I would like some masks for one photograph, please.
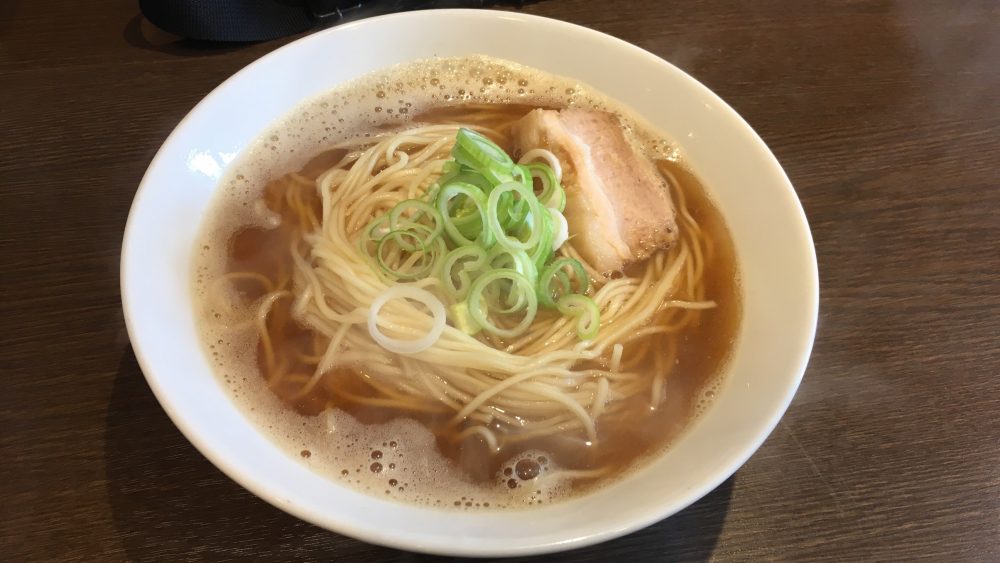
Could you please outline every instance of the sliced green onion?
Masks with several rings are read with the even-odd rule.
[[[388,226],[390,231],[401,231],[406,230],[413,225],[427,226],[419,221],[425,218],[433,220],[433,226],[424,240],[425,244],[430,244],[439,236],[443,229],[443,224],[440,213],[425,202],[415,199],[408,199],[397,204],[389,211],[389,222]],[[417,247],[406,247],[397,234],[397,243],[406,250],[414,251]],[[412,209],[417,212],[412,216],[404,218],[403,214]]]
[[[550,152],[539,153],[548,163],[515,164],[508,154],[482,134],[465,128],[459,130],[451,152],[453,159],[442,166],[442,174],[421,198],[404,200],[363,228],[357,246],[382,276],[399,282],[437,276],[441,283],[441,295],[448,301],[447,318],[456,328],[470,335],[483,331],[508,339],[525,333],[534,321],[539,305],[573,318],[580,339],[594,339],[600,327],[600,312],[595,302],[586,295],[590,283],[583,265],[571,258],[554,258],[554,252],[566,241],[568,228],[563,212],[567,196],[560,182],[559,162]]]
[[[556,235],[556,225],[551,214],[547,212],[548,208],[542,208],[543,211],[538,222],[538,227],[540,230],[540,236],[538,242],[532,250],[530,256],[537,270],[541,271],[546,263],[551,259],[554,249],[554,238]]]
[[[435,242],[440,243],[440,239],[428,242],[426,237],[422,238],[412,230],[389,231],[389,233],[377,241],[375,255],[376,263],[384,274],[395,279],[411,280],[426,277],[428,273],[432,272],[439,258],[445,249],[443,244],[435,244]],[[407,237],[415,241],[411,244],[397,243],[397,249],[401,254],[406,251],[409,255],[402,263],[395,267],[390,264],[386,254],[387,243],[406,239]],[[413,252],[406,247],[416,248]],[[413,225],[413,227],[424,227],[421,225]]]
[[[457,161],[451,160],[446,162],[442,166],[442,178],[443,178],[451,174],[457,174],[462,170],[462,166]]]
[[[467,301],[471,318],[486,331],[495,335],[505,338],[512,338],[520,335],[527,331],[536,316],[538,303],[535,294],[534,285],[524,276],[511,269],[497,269],[484,274],[475,281],[472,287]],[[508,292],[508,301],[517,301],[522,305],[523,315],[520,321],[512,328],[504,328],[496,325],[487,316],[488,300],[486,294],[486,288],[491,284],[501,280],[508,280],[512,282]],[[510,299],[515,292],[522,294],[516,299]],[[517,312],[507,308],[505,312],[510,313]]]
[[[500,201],[503,195],[512,192],[521,196],[521,200],[526,202],[533,218],[540,218],[542,213],[541,207],[532,190],[524,185],[516,182],[506,182],[494,188],[489,194],[486,217],[488,230],[492,233],[498,244],[510,249],[521,250],[529,250],[537,244],[542,232],[537,223],[531,225],[529,238],[523,241],[507,235],[498,214]]]
[[[559,187],[555,192],[550,200],[546,202],[546,206],[557,210],[564,213],[567,203],[565,191],[563,188]]]
[[[463,198],[462,204],[454,205],[454,198],[449,205],[449,217],[451,222],[458,231],[468,240],[476,240],[480,235],[483,229],[482,218],[476,205],[470,202],[467,198]]]
[[[531,258],[525,251],[506,248],[499,245],[495,245],[488,254],[489,266],[494,269],[501,268],[505,268],[512,269],[528,278],[533,284],[537,278],[537,270]]]
[[[458,301],[465,299],[472,284],[471,274],[479,274],[488,267],[489,261],[486,251],[476,245],[468,245],[459,247],[447,253],[441,261],[441,270],[439,274],[443,287],[450,297]],[[455,268],[460,264],[461,268],[457,272]]]
[[[494,184],[498,184],[509,181],[513,178],[511,171],[514,165],[513,161],[501,148],[481,134],[470,129],[463,128],[458,131],[455,144],[452,151],[452,155],[459,164],[470,168],[481,174]]]
[[[389,215],[385,214],[374,220],[363,229],[358,239],[358,247],[362,254],[370,258],[378,268],[391,277],[397,277],[391,273],[396,269],[387,266],[386,249],[397,252],[422,253],[432,249],[439,254],[444,254],[440,250],[445,249],[441,238],[432,238],[433,228],[424,224],[410,222],[405,220],[400,221],[401,228],[394,230],[389,230]],[[395,247],[386,247],[389,241],[395,242]]]
[[[577,294],[569,294],[560,298],[557,305],[558,311],[564,315],[576,317],[576,325],[578,337],[582,340],[591,340],[597,336],[600,326],[600,311],[596,303],[588,296]]]
[[[548,216],[551,221],[553,226],[552,233],[551,250],[554,251],[559,249],[569,239],[568,227],[568,223],[564,215],[559,211],[554,208],[547,208]]]
[[[448,317],[451,319],[454,326],[466,334],[473,335],[481,331],[482,327],[476,323],[470,314],[467,301],[459,301],[448,308]]]
[[[557,174],[546,164],[537,163],[525,165],[531,172],[533,178],[537,178],[542,185],[542,189],[538,196],[539,201],[546,207],[553,208],[561,212],[565,210],[566,200],[565,191],[559,181]]]
[[[358,240],[359,249],[363,255],[374,258],[377,242],[383,238],[385,234],[389,232],[387,215],[382,215],[372,221],[362,230]],[[382,231],[377,234],[376,231]]]
[[[487,228],[482,228],[477,237],[473,240],[464,235],[455,223],[455,218],[450,214],[452,210],[450,204],[451,200],[462,195],[475,207],[482,225],[487,225],[487,215],[488,199],[478,187],[470,184],[455,182],[442,187],[439,192],[437,200],[437,208],[441,215],[443,228],[453,243],[458,246],[475,244],[484,248],[490,248],[495,242],[495,233]]]
[[[498,269],[502,268],[511,269],[522,275],[535,287],[537,280],[537,270],[533,261],[524,251],[507,249],[499,245],[495,245],[488,255],[488,263],[491,269]],[[501,309],[496,312],[503,314],[516,310],[523,304],[523,296],[518,292],[513,293],[508,292],[502,300],[507,304],[507,310]],[[502,301],[499,297],[493,301],[498,304]]]
[[[446,323],[446,313],[445,308],[438,298],[426,290],[409,284],[397,284],[380,293],[372,302],[368,312],[367,323],[369,333],[373,340],[387,350],[401,354],[416,354],[431,347],[437,342],[444,330]],[[407,339],[398,339],[383,333],[379,327],[379,316],[384,306],[391,301],[404,301],[406,300],[415,301],[424,305],[429,312],[431,325],[428,331],[421,337],[415,340]]]
[[[533,174],[530,166],[525,165],[515,164],[512,169],[512,174],[515,181],[518,181],[528,187],[533,189],[534,185],[533,180]]]
[[[523,166],[528,170],[531,175],[533,180],[538,179],[542,189],[536,193],[539,200],[544,203],[551,197],[555,186],[559,183],[555,180],[555,176],[550,167],[543,164],[529,164]],[[534,181],[531,186],[534,188]]]
[[[494,185],[481,174],[469,168],[459,165],[453,161],[450,162],[456,165],[456,170],[451,173],[442,175],[437,182],[440,187],[455,182],[471,184],[480,188],[484,193],[488,193]]]
[[[542,306],[549,308],[557,308],[557,302],[564,296],[572,294],[585,294],[589,287],[589,280],[586,271],[580,262],[572,258],[561,258],[554,261],[542,270],[538,279],[538,299]],[[573,292],[571,288],[569,276],[563,271],[567,266],[571,269],[577,284],[577,291]],[[552,286],[553,281],[559,282],[559,287],[554,291],[560,291],[559,295],[555,295]]]

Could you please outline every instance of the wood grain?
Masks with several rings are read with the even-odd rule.
[[[994,1],[858,0],[695,2],[549,0],[528,5],[523,11],[571,21],[623,38],[670,60],[712,88],[740,112],[773,149],[795,185],[813,228],[822,281],[819,334],[808,373],[786,417],[758,453],[726,484],[680,514],[626,538],[559,556],[555,560],[883,560],[1000,561],[1000,31],[1000,5]],[[0,306],[0,559],[12,561],[353,560],[422,561],[432,558],[374,547],[304,524],[253,497],[214,469],[173,427],[145,384],[125,336],[118,292],[118,258],[122,231],[133,193],[152,155],[181,117],[219,81],[288,40],[238,47],[215,47],[170,41],[141,20],[134,0],[32,2],[13,0],[0,4],[0,257],[3,265]]]

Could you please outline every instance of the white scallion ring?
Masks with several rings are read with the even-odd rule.
[[[556,209],[552,208],[546,208],[553,220],[555,231],[553,236],[552,249],[554,251],[558,250],[569,238],[568,229],[568,222],[564,215]]]
[[[368,329],[373,340],[388,351],[403,354],[416,354],[431,347],[438,341],[446,325],[446,314],[445,307],[438,298],[426,290],[412,285],[399,284],[391,287],[376,297],[369,308],[368,321]],[[378,325],[378,316],[383,306],[388,302],[395,299],[407,299],[424,304],[428,309],[432,317],[432,325],[429,331],[422,337],[414,340],[392,338],[380,331]]]
[[[562,170],[560,161],[552,152],[541,148],[536,148],[528,151],[519,159],[518,164],[524,164],[540,160],[545,161],[552,170],[557,181],[561,183],[562,175]]]

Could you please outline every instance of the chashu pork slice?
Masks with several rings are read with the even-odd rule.
[[[656,250],[668,247],[676,241],[678,235],[674,208],[666,182],[651,161],[628,140],[617,117],[607,112],[578,109],[551,110],[535,109],[516,123],[513,130],[515,149],[520,155],[534,148],[544,148],[554,153],[563,165],[563,184],[567,199],[565,213],[573,246],[594,268],[606,275],[622,269],[631,263],[643,260]]]

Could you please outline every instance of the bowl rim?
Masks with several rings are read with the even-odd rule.
[[[640,57],[650,59],[675,71],[704,97],[731,114],[767,158],[767,164],[782,181],[796,208],[796,218],[809,250],[807,259],[811,267],[805,280],[808,330],[803,346],[795,359],[796,375],[780,400],[780,408],[775,409],[754,440],[745,442],[725,466],[712,471],[713,478],[705,479],[702,486],[678,494],[679,501],[664,503],[621,526],[614,526],[595,534],[539,544],[515,545],[491,549],[449,545],[447,534],[440,534],[436,541],[416,544],[412,541],[352,525],[349,518],[335,521],[303,506],[283,502],[262,483],[218,452],[204,438],[196,426],[181,414],[161,384],[159,370],[144,352],[142,328],[136,325],[129,296],[128,256],[133,252],[134,232],[141,228],[135,219],[137,210],[152,188],[154,172],[163,161],[167,150],[190,121],[231,83],[275,58],[308,43],[325,41],[330,35],[361,27],[375,27],[386,21],[426,17],[427,11],[395,13],[359,20],[316,32],[286,44],[256,59],[226,79],[205,96],[181,119],[161,145],[144,174],[133,199],[123,236],[120,270],[120,288],[126,328],[134,354],[146,380],[161,406],[174,424],[197,450],[227,476],[262,500],[313,525],[378,545],[432,554],[485,557],[542,554],[588,546],[632,533],[683,510],[716,488],[735,473],[757,450],[773,431],[791,403],[806,369],[816,335],[819,303],[819,280],[815,246],[804,210],[788,177],[766,144],[742,117],[716,94],[682,70],[647,50],[605,33],[565,21],[517,12],[467,9],[432,10],[436,17],[477,18],[485,22],[498,16],[519,21],[560,27],[571,32],[586,34],[628,53],[629,57]]]

